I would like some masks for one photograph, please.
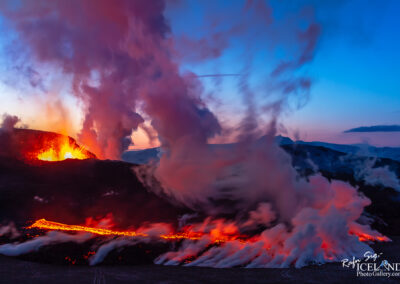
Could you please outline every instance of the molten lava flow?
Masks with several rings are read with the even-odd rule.
[[[158,235],[158,238],[166,240],[181,240],[185,239],[192,240],[198,240],[207,235],[215,244],[223,243],[236,240],[242,243],[246,243],[252,241],[248,236],[240,235],[237,231],[229,229],[227,232],[215,229],[208,233],[193,231],[191,225],[183,228],[181,232],[166,234],[162,234]],[[27,227],[29,229],[34,228],[46,230],[74,231],[79,232],[86,232],[98,235],[109,236],[145,237],[150,237],[150,235],[146,233],[131,231],[122,231],[78,225],[70,225],[41,219],[34,222],[31,226]],[[358,237],[360,241],[364,242],[373,241],[377,241],[384,242],[391,240],[385,236],[379,235],[373,235],[363,232],[354,232],[350,231],[349,233]],[[326,244],[323,243],[322,248],[327,250]]]
[[[52,132],[27,129],[14,129],[13,136],[13,142],[14,144],[12,154],[15,157],[31,164],[35,164],[39,161],[61,161],[67,159],[82,159],[97,158],[96,155],[81,146],[72,138],[68,136]]]
[[[134,237],[140,236],[144,237],[149,236],[146,234],[139,234],[135,232],[131,231],[115,231],[106,229],[89,227],[85,226],[75,225],[70,225],[49,221],[43,219],[38,220],[27,228],[35,228],[51,230],[72,231],[87,232],[99,235],[114,235]]]
[[[73,142],[67,137],[57,137],[56,139],[48,141],[44,146],[44,148],[37,155],[37,159],[45,161],[59,161],[67,159],[86,159],[90,158],[90,157],[84,147],[80,146]]]
[[[40,219],[33,223],[28,229],[35,228],[47,230],[75,231],[78,232],[86,232],[99,235],[108,236],[116,236],[139,237],[150,237],[149,234],[132,231],[119,231],[107,229],[91,227],[87,226],[75,225],[70,225],[44,220],[46,219]],[[201,232],[193,232],[188,229],[191,227],[187,227],[183,232],[179,232],[174,234],[162,234],[157,237],[166,240],[179,240],[183,239],[198,240],[206,234]],[[227,235],[220,234],[216,235],[210,235],[214,243],[222,243],[228,241],[239,240],[243,241],[243,236],[237,235]]]
[[[354,223],[350,225],[349,235],[354,235],[358,237],[359,241],[364,242],[369,242],[373,241],[386,242],[391,241],[391,239],[383,235],[378,232],[369,230],[362,226],[362,225],[355,223]]]
[[[391,240],[387,237],[385,236],[375,236],[364,233],[355,233],[355,234],[359,239],[362,243],[363,242],[373,241],[386,242]]]

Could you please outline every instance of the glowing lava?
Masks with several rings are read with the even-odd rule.
[[[149,234],[140,232],[130,231],[122,231],[78,225],[71,225],[45,220],[47,219],[39,219],[26,229],[36,228],[44,230],[54,230],[78,232],[86,232],[98,235],[107,236],[144,237],[151,237]],[[213,243],[217,244],[236,240],[242,243],[253,242],[249,237],[238,234],[225,234],[221,232],[217,233],[214,230],[209,233],[201,232],[192,232],[190,226],[183,228],[182,232],[166,234],[161,234],[156,237],[166,240],[182,240],[180,239],[198,240],[207,235],[212,241]],[[375,236],[359,232],[358,233],[352,232],[350,234],[356,235],[361,242],[374,241],[379,241],[381,242],[390,241],[390,239],[384,236]],[[326,247],[322,246],[325,250]]]
[[[43,148],[37,155],[37,159],[45,161],[61,161],[67,159],[87,159],[92,157],[87,154],[87,150],[83,147],[78,145],[66,137],[60,137],[53,140],[47,141]]]
[[[361,242],[375,241],[386,242],[390,241],[390,239],[388,237],[384,236],[375,236],[369,235],[365,233],[355,233],[358,237]]]
[[[68,136],[52,132],[27,129],[15,129],[13,133],[13,138],[15,149],[17,152],[17,157],[22,159],[26,162],[35,164],[39,161],[60,161],[68,159],[81,159],[97,158],[96,155],[78,144],[75,139]]]
[[[133,231],[117,231],[106,229],[90,227],[77,225],[70,225],[49,221],[44,219],[40,219],[27,228],[34,228],[51,230],[72,231],[83,232],[87,232],[99,235],[108,235],[123,236],[136,237],[140,236],[145,237],[149,235],[145,234],[139,234]]]
[[[150,237],[149,234],[132,231],[119,231],[107,229],[91,227],[87,226],[75,225],[69,225],[61,223],[49,221],[41,219],[34,222],[31,226],[27,227],[29,229],[34,228],[46,230],[58,230],[65,231],[86,232],[99,235],[108,236],[116,236],[139,237]],[[178,240],[183,239],[198,240],[206,234],[201,232],[194,232],[187,230],[173,234],[162,234],[158,236],[160,239],[169,240]],[[238,240],[243,241],[240,236],[219,235],[217,236],[211,236],[214,243],[220,243],[233,240]]]

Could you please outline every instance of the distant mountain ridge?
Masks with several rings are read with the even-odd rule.
[[[358,156],[362,156],[393,159],[392,160],[400,161],[400,147],[378,147],[365,144],[339,144],[315,141],[307,142],[299,140],[295,141],[287,137],[278,135],[274,138],[278,144],[282,146],[287,145],[306,145],[320,147],[324,147],[333,150],[348,154],[353,154]],[[132,150],[124,152],[122,156],[123,161],[139,164],[145,164],[151,160],[158,159],[160,154],[160,147],[141,150]],[[231,147],[235,144],[209,144],[213,147]]]
[[[345,153],[349,153],[354,154],[361,156],[369,156],[381,158],[388,158],[393,160],[400,161],[400,147],[379,147],[373,146],[366,144],[352,144],[348,145],[344,144],[338,144],[323,142],[317,142],[319,141],[312,142],[296,141],[295,144],[301,144],[315,146],[321,146],[327,148]]]

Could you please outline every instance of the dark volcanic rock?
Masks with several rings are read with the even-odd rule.
[[[10,221],[20,223],[41,218],[73,224],[82,223],[86,217],[104,216],[108,213],[112,213],[117,224],[124,227],[141,225],[145,222],[177,222],[177,217],[189,210],[176,207],[164,198],[146,190],[135,175],[132,169],[133,165],[125,162],[93,159],[83,160],[68,160],[57,162],[44,162],[38,165],[30,165],[16,159],[0,157],[0,218],[1,222]]]
[[[90,159],[86,160],[67,160],[59,162],[43,162],[36,164],[28,164],[13,157],[0,156],[0,222],[13,221],[23,226],[26,222],[41,218],[73,224],[82,223],[86,217],[104,216],[108,213],[113,213],[117,223],[122,227],[141,225],[145,222],[177,222],[178,216],[190,211],[185,208],[180,208],[173,204],[166,198],[145,189],[131,169],[136,166],[127,162]],[[383,233],[391,235],[400,235],[400,212],[397,208],[400,197],[398,192],[393,189],[367,185],[361,180],[355,180],[355,165],[363,165],[368,157],[350,156],[345,153],[319,146],[289,143],[280,146],[291,155],[293,165],[301,175],[307,176],[317,171],[329,179],[336,179],[346,181],[359,188],[361,192],[371,199],[372,204],[366,208],[366,212],[377,217],[374,226]],[[377,159],[375,163],[376,167],[386,166],[400,176],[400,163],[389,159]],[[35,137],[42,132],[26,130],[17,130],[24,137]],[[143,151],[143,159],[156,155],[158,151],[152,149]]]

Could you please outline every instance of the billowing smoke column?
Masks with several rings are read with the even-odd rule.
[[[0,131],[0,156],[13,155],[16,151],[15,147],[15,143],[13,135],[13,130],[15,126],[20,120],[17,116],[14,116],[6,114],[4,115],[3,116],[3,120],[1,124]]]
[[[127,139],[143,120],[136,112],[137,102],[144,86],[164,75],[163,66],[159,65],[163,61],[168,62],[165,36],[168,29],[162,14],[164,7],[163,1],[99,1],[38,1],[34,3],[30,1],[23,1],[17,5],[11,1],[2,4],[5,15],[12,20],[25,43],[29,45],[36,59],[40,61],[53,63],[64,72],[73,76],[73,93],[86,103],[86,113],[79,139],[100,157],[118,159],[131,141]]]
[[[181,44],[183,40],[170,38],[169,27],[163,14],[165,5],[163,0],[145,1],[110,0],[66,1],[41,1],[22,1],[16,4],[11,1],[2,1],[1,10],[19,34],[22,42],[27,45],[35,60],[51,64],[65,73],[72,75],[72,93],[85,103],[86,110],[79,141],[98,156],[105,158],[119,158],[130,142],[129,135],[144,120],[138,113],[139,104],[150,117],[163,145],[171,154],[171,161],[177,156],[187,155],[183,149],[181,153],[175,153],[192,142],[191,149],[201,148],[209,138],[220,132],[221,128],[216,118],[201,101],[199,90],[201,86],[194,76],[180,76],[179,65],[171,59],[176,52],[173,46]],[[270,75],[275,79],[274,89],[278,89],[285,95],[310,88],[310,81],[306,78],[294,78],[286,74],[311,60],[319,33],[319,26],[311,22],[306,30],[294,30],[290,23],[279,28],[271,25],[271,9],[262,1],[248,1],[238,14],[238,19],[227,31],[210,32],[209,38],[191,42],[189,50],[179,50],[189,54],[198,52],[202,54],[194,58],[205,59],[218,57],[227,46],[231,37],[246,35],[246,31],[252,31],[251,36],[269,36],[272,43],[279,40],[277,33],[261,33],[266,28],[292,31],[282,33],[284,44],[296,46],[301,51],[290,60],[280,63]],[[303,10],[305,20],[310,22],[308,9]],[[199,153],[193,158],[197,160],[203,154]],[[162,173],[166,161],[159,167]],[[277,80],[283,74],[285,80]],[[184,47],[191,40],[186,39]]]
[[[73,77],[73,93],[86,104],[86,113],[79,139],[101,158],[118,158],[129,142],[127,138],[143,120],[138,113],[138,106],[149,116],[162,144],[163,154],[159,164],[143,168],[138,171],[148,181],[148,176],[155,176],[165,193],[178,202],[207,214],[212,218],[223,213],[231,219],[222,223],[233,222],[238,232],[242,230],[263,229],[250,244],[232,240],[208,250],[210,243],[206,238],[196,243],[186,243],[177,251],[164,254],[157,259],[157,263],[178,264],[193,253],[198,258],[190,264],[221,267],[244,265],[251,267],[285,267],[293,264],[299,267],[314,262],[337,261],[346,256],[361,256],[370,247],[360,242],[360,235],[381,236],[366,225],[361,225],[357,222],[369,200],[359,195],[356,189],[347,184],[336,181],[330,183],[319,175],[307,180],[298,176],[291,165],[290,158],[274,142],[280,113],[287,108],[291,95],[306,97],[311,86],[310,78],[292,75],[306,63],[312,60],[321,29],[314,19],[310,8],[302,8],[289,15],[287,22],[273,21],[270,8],[262,1],[247,1],[237,23],[224,32],[210,32],[210,37],[190,44],[194,49],[185,52],[196,52],[196,43],[201,47],[201,56],[190,56],[198,60],[218,57],[229,42],[230,37],[246,37],[248,32],[253,36],[270,37],[273,47],[279,43],[291,47],[290,60],[278,63],[268,78],[269,91],[275,94],[275,99],[261,108],[257,107],[247,79],[251,67],[245,67],[239,86],[248,110],[239,128],[238,143],[229,149],[216,149],[208,146],[208,140],[223,130],[216,117],[201,100],[201,85],[194,74],[181,76],[178,63],[173,60],[174,44],[180,43],[169,35],[169,28],[163,15],[165,3],[161,0],[147,1],[108,1],[104,0],[70,1],[42,1],[38,0],[6,5],[2,8],[38,61],[51,63]],[[266,126],[257,120],[260,111],[270,114],[272,119]],[[305,29],[296,28],[299,18]]]

